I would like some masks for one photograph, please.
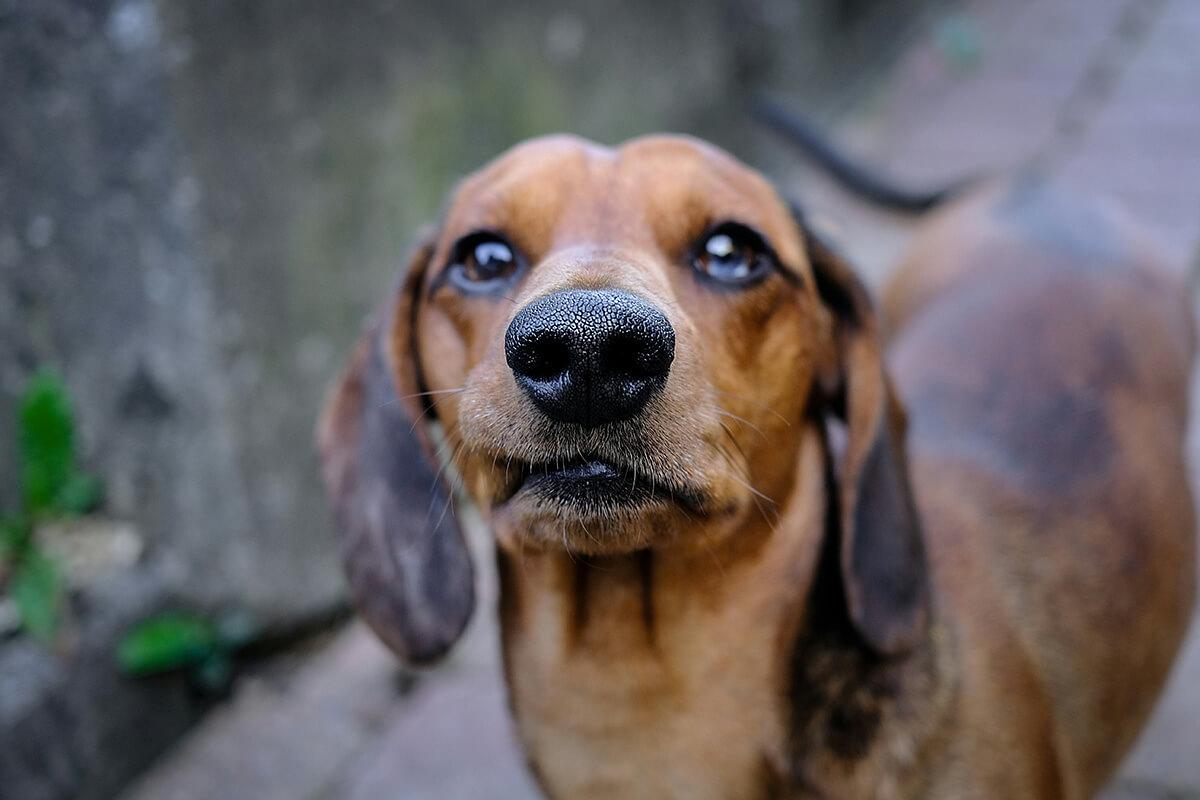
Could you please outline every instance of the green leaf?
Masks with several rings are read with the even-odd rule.
[[[60,606],[63,590],[62,579],[56,564],[38,550],[29,548],[17,564],[10,588],[10,593],[17,607],[23,629],[32,636],[45,642],[52,641],[58,631],[60,619]]]
[[[127,632],[118,645],[117,662],[123,672],[133,675],[148,675],[201,664],[219,650],[217,628],[207,619],[197,615],[181,613],[164,613],[136,625]]]
[[[101,485],[96,478],[77,471],[75,460],[75,420],[66,386],[57,374],[44,370],[31,378],[22,398],[19,416],[19,437],[22,478],[26,513],[33,517],[48,513],[60,515],[81,515],[94,509],[102,497]]]
[[[55,499],[74,471],[74,420],[65,385],[55,373],[41,372],[32,377],[22,397],[19,413],[18,433],[25,504],[28,514],[37,514],[51,509]]]
[[[97,507],[102,496],[102,491],[100,483],[95,477],[82,473],[75,472],[69,475],[64,484],[60,487],[53,500],[54,511],[60,514],[72,516],[84,515]]]

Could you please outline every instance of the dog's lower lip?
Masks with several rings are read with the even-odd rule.
[[[621,477],[623,473],[610,463],[596,459],[588,459],[559,465],[534,465],[529,468],[529,478],[541,475],[551,475],[568,480],[609,480]]]
[[[554,496],[565,499],[611,497],[615,499],[630,495],[636,488],[636,482],[629,473],[608,462],[597,459],[585,458],[557,464],[537,464],[529,466],[521,488],[534,493]]]
[[[657,486],[646,476],[638,477],[631,471],[599,458],[585,457],[563,462],[527,465],[517,492],[531,495],[542,501],[561,506],[591,509],[640,506],[656,499],[664,500],[671,496],[671,492]]]
[[[517,478],[500,502],[505,503],[522,496],[532,499],[539,505],[555,507],[564,512],[588,515],[596,513],[605,514],[621,510],[629,511],[664,504],[676,505],[692,513],[703,513],[706,505],[703,492],[696,488],[674,482],[665,482],[648,470],[626,467],[596,456],[589,455],[569,459],[538,463],[509,461],[520,469]]]

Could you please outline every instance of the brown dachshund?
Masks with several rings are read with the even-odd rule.
[[[1193,329],[1181,292],[1132,234],[1026,185],[984,191],[939,211],[888,292],[886,310],[896,329],[885,373],[879,326],[866,291],[845,264],[802,225],[765,179],[717,149],[690,138],[654,136],[609,149],[571,137],[539,138],[506,153],[458,187],[436,229],[415,249],[400,286],[363,335],[320,423],[319,442],[353,593],[363,617],[404,661],[422,665],[439,659],[458,638],[473,609],[473,571],[450,497],[459,488],[482,510],[496,541],[505,668],[519,737],[539,783],[550,798],[712,798],[1084,798],[1101,787],[1145,721],[1185,629],[1193,597],[1193,510],[1181,454]]]

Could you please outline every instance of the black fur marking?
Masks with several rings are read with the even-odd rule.
[[[653,552],[648,548],[640,551],[636,554],[637,564],[641,587],[641,595],[643,620],[649,643],[653,646],[656,638],[655,627],[656,619],[653,590],[654,570]]]
[[[812,589],[807,602],[808,615],[792,654],[790,697],[792,717],[792,753],[801,757],[818,750],[828,750],[841,760],[858,761],[867,754],[882,721],[882,706],[888,699],[887,685],[877,678],[887,660],[872,652],[862,641],[849,617],[843,589],[839,561],[840,539],[836,485],[831,468],[827,474],[826,535]]]

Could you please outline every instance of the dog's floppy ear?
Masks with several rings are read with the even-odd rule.
[[[415,319],[422,278],[433,248],[429,239],[416,248],[399,291],[359,339],[346,369],[328,400],[319,424],[318,441],[326,487],[335,507],[341,550],[355,603],[361,615],[386,644],[408,664],[426,664],[443,656],[459,637],[472,612],[474,601],[473,571],[464,537],[456,521],[447,486],[439,479],[437,461],[424,415],[426,406],[415,342]]]
[[[894,395],[883,366],[881,336],[868,292],[846,263],[816,236],[805,230],[808,253],[821,299],[833,317],[833,347],[830,359],[821,369],[819,390],[835,414],[844,420],[848,436],[838,477],[837,498],[839,565],[850,620],[863,640],[877,652],[888,656],[906,652],[918,643],[927,626],[929,597],[923,538],[910,487],[905,446],[905,414]]]

